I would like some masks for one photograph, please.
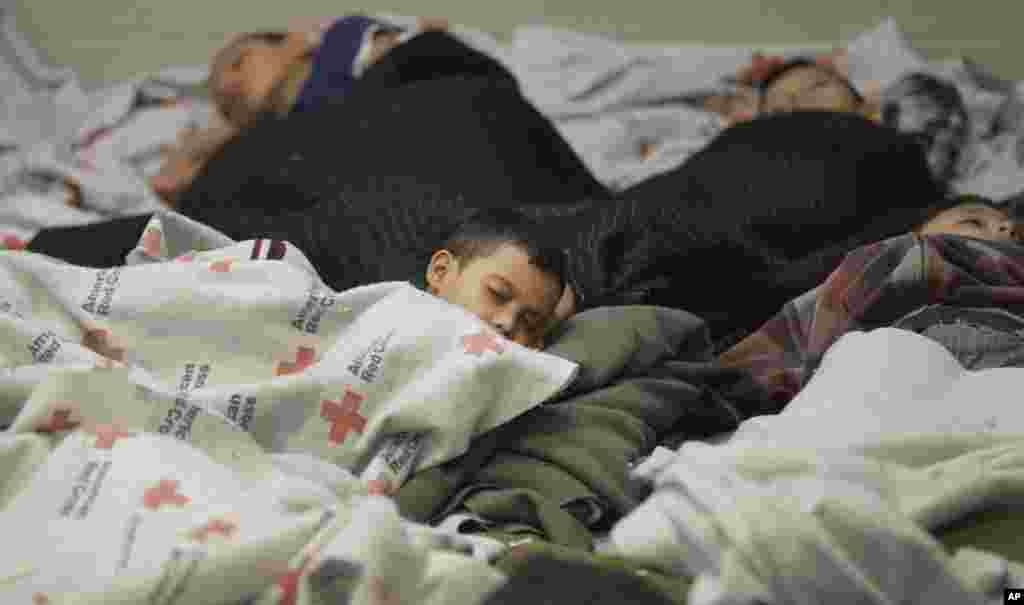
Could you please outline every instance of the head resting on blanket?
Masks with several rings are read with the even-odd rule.
[[[1024,241],[1021,230],[1007,209],[984,197],[973,195],[962,195],[947,199],[926,211],[926,219],[914,232],[920,235],[947,234],[964,236],[993,241]]]
[[[567,262],[565,252],[541,239],[539,224],[516,210],[499,208],[476,212],[458,226],[441,247],[433,252],[426,273],[426,284],[429,292],[474,313],[507,338],[522,345],[537,348],[543,347],[546,335],[562,320],[572,314],[575,304],[574,295],[566,280]]]
[[[246,126],[262,113],[268,110],[270,100],[296,63],[309,58],[303,53],[296,54],[289,46],[290,37],[287,32],[266,31],[240,34],[231,40],[215,54],[211,62],[208,86],[213,102],[228,122],[238,127]]]
[[[760,91],[760,113],[770,113],[803,110],[817,110],[858,113],[865,111],[865,99],[849,80],[827,61],[797,58],[774,65],[759,77],[755,83]]]

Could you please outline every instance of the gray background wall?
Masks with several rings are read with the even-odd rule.
[[[878,23],[884,16],[895,16],[917,47],[932,56],[967,55],[987,65],[1004,77],[1024,78],[1024,2],[1013,0],[776,0],[436,0],[388,0],[380,5],[364,6],[343,0],[92,0],[4,0],[13,3],[22,30],[31,35],[56,63],[74,65],[87,80],[109,80],[126,78],[165,65],[202,64],[230,32],[279,27],[297,16],[331,16],[353,11],[445,16],[451,21],[505,35],[517,24],[541,23],[649,42],[701,42],[724,45],[774,46],[809,43],[828,47]]]

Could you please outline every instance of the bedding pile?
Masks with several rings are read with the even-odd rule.
[[[145,178],[158,170],[163,160],[163,147],[174,144],[181,129],[208,123],[209,107],[200,94],[206,68],[168,68],[161,72],[97,88],[80,80],[71,68],[51,66],[39,50],[18,30],[11,9],[0,8],[0,80],[4,88],[0,112],[0,248],[21,249],[42,227],[87,224],[115,217],[152,212],[161,207]]]
[[[819,603],[823,602],[980,604],[1001,602],[1003,590],[1024,584],[1024,566],[1001,555],[967,547],[950,554],[929,532],[986,507],[1019,505],[1024,489],[1020,410],[1014,395],[1024,370],[1010,367],[968,372],[940,344],[907,330],[883,329],[845,334],[830,350],[807,387],[778,415],[748,418],[726,442],[713,445],[693,441],[674,451],[660,448],[633,471],[635,478],[654,486],[654,494],[612,530],[612,549],[696,578],[689,596],[689,605],[729,603]]]
[[[540,178],[536,165],[560,166],[559,178],[549,179],[553,197],[605,197],[674,170],[716,136],[724,127],[718,115],[704,110],[699,100],[726,87],[736,72],[750,63],[752,49],[627,44],[599,36],[535,26],[517,28],[507,43],[479,30],[456,26],[451,29],[458,39],[502,65],[515,81],[526,103],[550,123],[551,133],[535,134],[530,144],[548,155],[520,166]],[[79,81],[71,69],[49,65],[39,50],[17,30],[11,11],[3,11],[0,34],[1,70],[7,93],[3,100],[0,175],[3,209],[0,218],[0,237],[8,248],[21,247],[42,227],[85,223],[155,210],[159,203],[145,180],[160,168],[164,146],[172,145],[183,128],[202,127],[210,122],[210,108],[203,95],[206,66],[172,68],[100,88]],[[966,103],[972,129],[953,186],[958,191],[1003,198],[1023,190],[1020,135],[1022,109],[1020,84],[996,77],[968,59],[942,62],[926,61],[891,19],[851,40],[844,48],[846,70],[856,85],[870,94],[879,94],[908,73],[928,73],[955,85]],[[436,95],[474,94],[459,83],[438,84]],[[415,19],[384,15],[398,25],[412,25]],[[481,145],[465,150],[466,159],[490,147]],[[584,177],[571,177],[572,186],[562,186],[579,164]],[[524,178],[507,178],[507,182],[521,188]],[[795,47],[784,53],[788,56],[807,54]],[[401,149],[399,133],[393,147]]]
[[[407,548],[415,535],[436,536],[428,529],[404,530],[394,508],[349,497],[393,495],[414,472],[441,464],[465,452],[471,440],[561,392],[576,376],[577,364],[550,354],[531,351],[495,335],[474,315],[403,283],[386,283],[338,293],[325,288],[302,254],[284,242],[264,240],[237,243],[170,212],[153,218],[126,266],[109,269],[80,268],[38,254],[2,253],[3,413],[11,428],[3,434],[5,466],[3,526],[32,548],[6,550],[4,592],[24,600],[53,593],[51,602],[134,602],[143,594],[167,603],[185,590],[186,602],[224,602],[233,591],[247,591],[287,571],[286,564],[306,546],[374,558]],[[408,567],[380,571],[418,594],[431,576],[413,548]],[[478,572],[487,582],[459,590],[482,590],[494,585],[495,571]],[[380,518],[370,527],[349,518],[349,513]],[[244,578],[253,564],[264,565],[265,577]],[[215,535],[233,543],[222,552],[209,544]],[[221,574],[239,577],[238,585],[223,585]],[[124,532],[126,543],[102,538],[111,533]],[[313,538],[340,531],[344,538]]]
[[[324,287],[300,252],[286,242],[259,240],[237,243],[180,215],[165,211],[151,220],[123,268],[86,269],[25,252],[4,252],[7,362],[3,383],[5,418],[14,418],[3,438],[2,524],[32,547],[5,553],[3,594],[37,602],[231,602],[259,592],[270,603],[332,602],[349,592],[355,603],[475,603],[501,582],[501,574],[482,564],[507,550],[489,531],[588,550],[599,531],[640,502],[627,486],[628,461],[653,448],[659,435],[674,427],[696,437],[728,430],[760,408],[744,412],[701,386],[718,371],[709,367],[707,330],[699,319],[682,311],[649,307],[596,309],[571,320],[546,353],[532,352],[480,332],[479,320],[403,284],[381,284],[338,293]],[[392,494],[394,506],[378,500]]]
[[[41,228],[136,214],[112,227],[134,232],[126,260],[85,267],[33,252],[0,251],[0,469],[0,527],[21,547],[0,552],[0,595],[28,603],[352,603],[379,605],[482,603],[506,580],[497,562],[517,544],[542,543],[592,557],[592,551],[645,565],[670,583],[680,605],[825,602],[840,594],[871,603],[983,603],[1024,582],[1024,569],[1008,555],[967,548],[949,554],[932,534],[992,507],[1018,505],[1024,493],[1019,416],[1010,400],[1021,369],[968,372],[938,344],[898,329],[848,334],[835,344],[826,312],[784,315],[795,352],[755,332],[747,361],[771,375],[715,362],[713,341],[746,333],[785,302],[821,282],[847,251],[912,229],[940,193],[912,139],[853,115],[807,112],[761,119],[725,130],[693,101],[750,58],[749,49],[647,48],[549,28],[521,28],[508,45],[473,30],[421,34],[389,52],[342,102],[256,126],[227,145],[181,198],[180,213],[161,209],[144,181],[181,127],[205,123],[208,108],[197,93],[204,69],[176,69],[87,93],[71,72],[46,66],[4,13],[0,71],[18,90],[4,102],[0,237],[18,249]],[[408,284],[453,222],[476,207],[514,205],[563,238],[582,309],[542,353],[496,337],[479,319]],[[884,88],[910,71],[931,71],[955,82],[968,103],[974,128],[960,187],[1000,197],[1024,188],[1019,152],[1021,105],[1017,88],[966,62],[927,66],[889,20],[848,47],[849,74],[859,86]],[[1001,289],[1014,267],[998,254],[976,257],[951,244],[942,250],[967,268],[942,274],[936,283],[969,301]],[[811,377],[792,402],[772,391],[774,378],[791,385]],[[905,236],[894,263],[920,277]],[[677,451],[656,447],[667,434],[687,443]],[[864,311],[865,300],[843,300],[844,311]],[[696,442],[736,431],[721,445]]]

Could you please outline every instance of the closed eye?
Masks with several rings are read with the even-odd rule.
[[[496,301],[500,303],[504,303],[509,301],[512,297],[506,292],[497,290],[493,288],[488,288],[490,294],[492,298]]]

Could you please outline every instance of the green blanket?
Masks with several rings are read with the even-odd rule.
[[[538,407],[473,442],[468,453],[446,464],[417,474],[398,492],[397,499],[402,514],[414,520],[436,522],[457,509],[479,517],[481,529],[514,535],[521,533],[536,535],[555,544],[591,550],[595,535],[638,504],[646,494],[636,492],[627,479],[630,464],[651,451],[662,437],[672,431],[695,439],[728,430],[751,413],[736,408],[712,386],[726,375],[711,362],[709,337],[704,322],[685,311],[646,306],[597,308],[570,319],[548,352],[580,363],[580,376],[562,398]]]

